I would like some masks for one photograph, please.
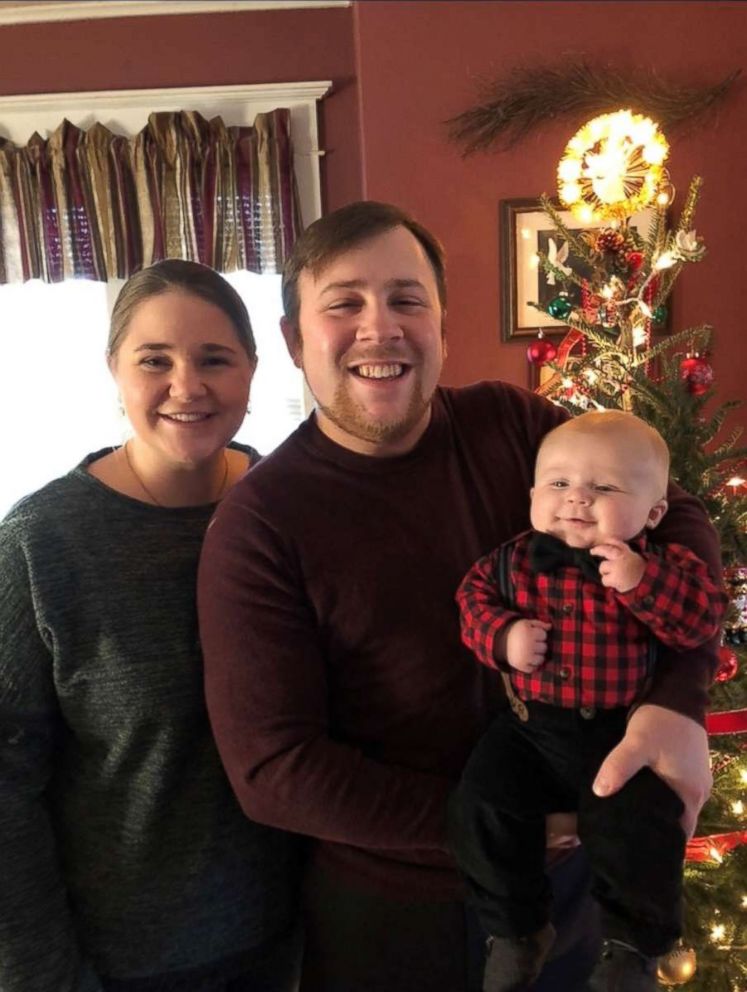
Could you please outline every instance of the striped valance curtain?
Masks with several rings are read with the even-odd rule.
[[[279,270],[302,227],[293,168],[289,110],[279,109],[256,117],[253,126],[226,126],[219,116],[209,120],[192,111],[152,113],[145,128],[133,137],[118,136],[99,123],[84,131],[65,120],[46,140],[35,133],[24,148],[0,138],[0,283],[22,282],[35,277],[50,283],[78,277],[102,281],[115,277],[123,278],[164,257],[179,257],[202,262],[221,271],[245,269],[258,273]]]

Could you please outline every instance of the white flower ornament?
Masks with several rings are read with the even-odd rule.
[[[703,255],[705,250],[702,244],[697,239],[696,231],[694,229],[687,232],[681,230],[676,233],[675,238],[675,253],[681,259],[687,261],[692,261],[699,260]]]
[[[567,242],[562,243],[558,248],[554,239],[549,237],[547,257],[549,263],[565,275],[569,275],[572,271],[571,267],[565,264],[569,253],[569,246]],[[547,284],[553,286],[556,284],[556,274],[551,270],[546,277]]]

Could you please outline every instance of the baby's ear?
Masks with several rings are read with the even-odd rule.
[[[668,503],[666,499],[662,498],[655,503],[650,510],[648,516],[645,526],[650,529],[654,528],[658,525],[668,509]]]

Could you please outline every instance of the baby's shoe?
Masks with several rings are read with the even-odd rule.
[[[603,941],[602,952],[590,979],[589,988],[590,992],[657,992],[659,987],[657,981],[657,957],[647,957],[631,945],[617,940],[609,939]]]
[[[538,977],[549,952],[555,940],[556,933],[552,924],[548,923],[541,930],[523,937],[488,937],[487,954],[483,984],[483,992],[520,992]]]

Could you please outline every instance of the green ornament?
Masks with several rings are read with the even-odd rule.
[[[667,317],[667,309],[664,305],[660,305],[654,309],[652,316],[654,323],[658,324],[662,324],[666,321]]]
[[[553,319],[562,320],[568,317],[572,309],[572,304],[568,297],[561,295],[550,301],[547,306],[547,311]]]

